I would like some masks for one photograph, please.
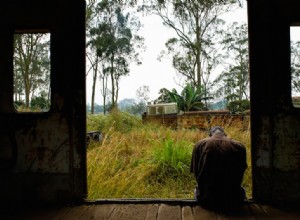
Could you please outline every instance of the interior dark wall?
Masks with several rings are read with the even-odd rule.
[[[30,201],[58,203],[64,201],[83,200],[86,194],[86,184],[85,119],[86,115],[85,106],[85,2],[81,0],[14,0],[0,2],[0,160],[0,194],[1,202],[10,203],[20,202],[25,203]],[[248,0],[248,13],[250,57],[251,122],[251,133],[253,181],[253,196],[255,201],[270,202],[300,202],[300,111],[292,106],[291,99],[290,49],[289,28],[292,23],[300,21],[299,11],[300,2],[296,0]],[[51,79],[52,103],[50,111],[46,113],[16,113],[13,107],[13,35],[15,31],[21,29],[48,29],[51,34]]]
[[[300,202],[300,196],[300,109],[294,108],[291,101],[291,82],[290,59],[290,26],[293,22],[300,21],[299,12],[295,9],[300,7],[300,2],[293,0],[277,0],[273,1],[263,0],[248,0],[248,15],[250,59],[250,78],[251,100],[251,134],[253,181],[253,196],[255,200],[260,201],[281,203],[282,202]]]
[[[85,98],[85,0],[14,0],[12,1],[0,1],[0,130],[0,172],[1,176],[0,187],[1,202],[8,203],[46,202],[55,203],[78,200],[82,200],[86,194],[86,161],[85,142],[86,124],[85,117]],[[16,31],[32,31],[38,31],[48,30],[52,39],[50,48],[51,58],[51,108],[49,112],[41,113],[17,113],[13,106],[13,36]]]

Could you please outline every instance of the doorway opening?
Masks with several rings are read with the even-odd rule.
[[[225,128],[227,135],[243,143],[247,149],[247,167],[242,185],[246,190],[248,199],[252,197],[252,179],[250,147],[250,103],[249,92],[247,12],[245,0],[233,11],[223,15],[207,33],[201,56],[197,57],[187,43],[193,35],[192,27],[185,37],[179,29],[171,29],[172,25],[166,17],[153,14],[134,14],[133,11],[122,10],[115,3],[110,6],[87,1],[88,18],[87,39],[87,133],[98,134],[90,140],[87,147],[88,199],[162,198],[179,199],[193,199],[196,182],[189,171],[193,144],[206,137],[211,126],[220,125]],[[197,78],[196,65],[201,65],[200,77]],[[112,27],[116,34],[113,38],[109,34]],[[132,38],[137,44],[131,48]],[[201,63],[197,64],[196,56]],[[129,20],[137,16],[137,20]],[[116,16],[112,13],[104,13],[114,11]],[[126,52],[135,51],[131,54]]]

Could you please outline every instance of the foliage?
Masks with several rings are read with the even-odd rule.
[[[30,107],[33,109],[37,109],[46,110],[50,108],[50,104],[49,99],[48,101],[45,97],[41,96],[39,97],[35,97],[31,99]]]
[[[215,80],[213,84],[217,86],[216,97],[224,97],[228,102],[236,100],[241,101],[244,99],[249,99],[249,67],[248,44],[248,33],[247,24],[243,24],[239,25],[237,23],[233,23],[229,28],[228,26],[223,42],[224,48],[227,52],[227,58],[229,58],[229,66],[226,71],[223,71]]]
[[[147,107],[145,102],[144,101],[140,101],[136,103],[135,103],[132,105],[128,107],[127,107],[126,111],[131,114],[133,115],[137,115],[141,116],[146,110],[146,106]]]
[[[25,106],[25,103],[22,101],[14,101],[14,105],[15,109],[17,109],[21,107],[21,106]]]
[[[153,148],[151,149],[151,153],[153,158],[152,160],[156,165],[157,172],[156,170],[157,175],[166,176],[170,175],[175,177],[189,173],[189,169],[190,165],[192,149],[193,145],[185,140],[176,140],[176,143],[172,138],[167,138],[164,140],[156,141],[156,143],[153,143]]]
[[[14,93],[19,95],[19,97],[24,94],[25,98],[25,103],[26,107],[29,107],[30,101],[30,97],[37,92],[47,94],[45,97],[50,98],[50,69],[49,46],[50,42],[49,35],[45,34],[15,34],[14,37]]]
[[[139,55],[136,48],[142,48],[143,42],[143,38],[133,33],[138,31],[140,27],[139,21],[129,13],[126,13],[125,9],[129,5],[125,2],[121,1],[101,0],[95,7],[95,15],[99,20],[94,27],[91,27],[89,31],[90,40],[88,41],[88,45],[96,51],[96,56],[102,60],[102,74],[106,76],[110,75],[111,91],[111,100],[112,108],[116,107],[118,99],[119,83],[120,78],[129,74],[129,64],[132,62],[141,63],[138,56]],[[106,90],[106,86],[103,90]]]
[[[158,103],[171,103],[172,101],[169,95],[170,90],[169,92],[169,90],[165,88],[161,88],[159,91],[159,97],[153,102]]]
[[[209,79],[212,72],[220,62],[220,55],[216,47],[219,40],[218,36],[219,36],[223,22],[219,17],[222,14],[230,11],[237,1],[233,0],[232,1],[204,0],[199,1],[167,0],[162,1],[150,0],[145,2],[140,8],[148,12],[156,15],[160,17],[164,25],[172,29],[176,35],[176,37],[170,38],[166,43],[166,51],[162,52],[161,58],[169,54],[172,58],[173,67],[177,70],[179,76],[184,78],[185,83],[189,83],[204,90],[204,93],[208,93],[210,89],[210,84]]]
[[[157,141],[156,146],[161,145],[157,143],[163,139],[167,142],[166,138],[170,138],[175,139],[177,134],[178,139],[185,137],[194,140],[198,139],[195,134],[191,135],[184,131],[180,134],[171,130],[159,127],[155,125],[145,125],[141,128],[133,129],[125,135],[121,133],[110,130],[109,135],[105,137],[101,145],[88,150],[88,190],[90,199],[105,198],[131,198],[135,197],[146,198],[192,198],[195,181],[189,172],[177,172],[177,179],[174,179],[174,172],[172,176],[164,175],[158,175],[160,168],[154,161],[155,157],[152,148],[153,143]],[[185,178],[181,178],[183,173]]]
[[[136,101],[126,108],[126,111],[134,115],[142,115],[146,110],[147,105],[149,98],[149,92],[150,94],[149,86],[147,86],[143,85],[145,86],[140,86],[136,91],[136,93],[137,101]]]
[[[87,131],[100,131],[109,130],[106,127],[106,120],[107,116],[102,114],[88,114],[87,117]]]
[[[142,122],[140,118],[132,115],[126,112],[122,112],[118,110],[114,109],[110,113],[106,115],[100,114],[92,115],[94,114],[88,114],[87,117],[87,130],[90,131],[94,130],[96,131],[100,131],[104,133],[106,133],[110,130],[117,132],[125,133],[130,131],[134,128],[139,128],[142,124]]]
[[[202,100],[204,100],[200,87],[195,87],[189,84],[188,83],[179,95],[175,88],[174,89],[168,93],[170,100],[177,103],[178,110],[181,110],[185,112],[188,111],[196,111],[205,109],[205,107],[203,103],[202,104]]]
[[[292,88],[292,93],[293,95],[299,93],[300,91],[300,41],[296,41],[298,42],[291,42],[291,66],[292,84],[291,82]]]
[[[108,115],[106,123],[115,131],[121,132],[124,133],[131,131],[134,128],[139,128],[142,124],[142,123],[141,119],[128,113],[124,112],[120,112],[117,110],[113,110]]]
[[[245,112],[245,111],[250,109],[250,101],[248,100],[240,100],[242,101],[237,100],[236,101],[232,101],[227,104],[227,109],[232,113],[240,113]]]

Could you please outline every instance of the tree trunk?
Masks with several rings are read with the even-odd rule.
[[[201,57],[201,38],[200,34],[201,30],[199,26],[199,18],[197,17],[195,18],[196,22],[196,62],[197,66],[196,73],[196,77],[197,87],[201,88]]]
[[[107,83],[107,79],[105,83],[105,78],[107,77],[103,77],[102,85],[103,87],[103,113],[106,114],[106,95]]]
[[[116,106],[115,99],[115,85],[114,70],[114,55],[112,55],[111,60],[111,70],[110,68],[111,72],[110,73],[111,77],[112,93],[112,108],[113,110]]]
[[[98,66],[98,56],[96,56],[95,65],[95,67],[93,67],[94,72],[93,75],[93,82],[92,89],[91,104],[91,114],[94,114],[94,110],[95,96],[95,91],[97,78]]]

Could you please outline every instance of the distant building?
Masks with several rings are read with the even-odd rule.
[[[147,115],[153,115],[170,114],[177,114],[178,110],[177,105],[176,103],[161,103],[157,104],[152,104],[147,106]]]

